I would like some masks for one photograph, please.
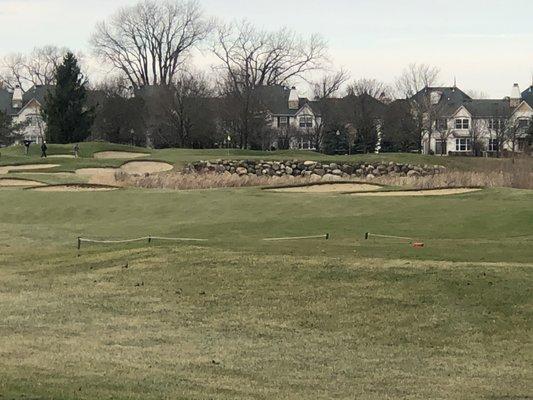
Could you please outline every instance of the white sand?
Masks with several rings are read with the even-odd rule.
[[[299,193],[338,193],[354,191],[374,191],[380,189],[381,187],[376,185],[355,183],[334,183],[330,184],[315,185],[307,186],[293,187],[270,189],[276,192]]]
[[[29,180],[20,179],[12,178],[7,178],[5,179],[0,179],[0,187],[25,187],[38,186],[42,186],[45,185],[41,182]]]
[[[147,157],[151,154],[141,153],[130,152],[112,151],[106,151],[102,152],[94,153],[94,158],[101,159],[133,159],[138,158]]]
[[[0,175],[15,171],[20,171],[37,170],[54,168],[59,166],[59,164],[25,164],[27,165],[8,166],[1,166],[0,169]]]
[[[361,196],[384,197],[397,197],[404,196],[402,197],[425,196],[441,196],[459,194],[481,191],[482,189],[456,188],[450,188],[448,189],[422,190],[416,191],[396,191],[386,192],[364,193],[353,193],[352,196]]]
[[[151,174],[169,171],[173,169],[173,165],[163,162],[141,161],[133,161],[122,165],[120,168],[123,172],[130,174],[138,174],[142,175],[147,173]]]
[[[38,191],[47,192],[93,192],[110,191],[117,190],[117,188],[111,187],[96,187],[77,185],[57,185],[53,186],[47,186],[39,187],[32,190]]]

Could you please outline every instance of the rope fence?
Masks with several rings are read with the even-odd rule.
[[[365,239],[367,240],[371,238],[371,237],[384,238],[397,239],[404,240],[408,240],[412,241],[416,240],[414,238],[397,236],[390,235],[376,234],[368,232],[366,233],[365,234]]]
[[[280,241],[297,240],[318,239],[323,239],[328,240],[330,239],[330,235],[328,232],[328,234],[313,236],[309,236],[289,237],[267,238],[263,239],[263,241]]]
[[[149,244],[153,241],[162,241],[185,242],[207,242],[207,239],[187,238],[174,238],[154,236],[148,236],[144,237],[130,239],[118,240],[103,240],[78,237],[77,242],[77,247],[79,251],[83,243],[108,244],[123,244],[139,242],[147,241]]]

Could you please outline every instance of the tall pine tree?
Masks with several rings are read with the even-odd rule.
[[[53,143],[69,143],[80,142],[84,140],[89,136],[91,127],[94,119],[94,109],[87,106],[87,82],[80,70],[77,58],[70,52],[65,55],[62,64],[57,67],[56,74],[56,85],[47,94],[42,112],[43,118],[47,125],[46,134],[47,140]]]

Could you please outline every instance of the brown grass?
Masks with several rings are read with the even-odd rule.
[[[201,174],[191,174],[175,172],[143,176],[134,176],[120,172],[115,175],[117,182],[126,186],[131,186],[143,188],[152,188],[182,190],[191,190],[217,188],[230,188],[260,186],[279,186],[293,184],[305,184],[320,181],[319,176],[311,177],[294,177],[290,176],[280,177],[257,176],[253,175],[241,176],[230,174],[207,173]]]
[[[460,188],[467,187],[507,187],[523,189],[533,189],[533,168],[530,160],[517,160],[514,164],[510,163],[503,164],[502,168],[498,170],[489,167],[484,171],[448,171],[441,174],[431,176],[419,177],[383,176],[377,178],[371,181],[382,184],[422,189],[428,189],[450,187]]]

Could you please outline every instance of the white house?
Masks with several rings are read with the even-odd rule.
[[[272,129],[278,133],[278,137],[282,136],[286,133],[290,132],[289,145],[290,149],[314,149],[314,142],[313,137],[316,128],[321,125],[321,117],[314,102],[310,101],[306,98],[299,97],[296,87],[289,88],[281,85],[259,87],[255,90],[259,100],[267,111],[267,119]]]
[[[30,140],[36,143],[42,143],[45,137],[45,129],[46,127],[41,115],[41,110],[46,94],[51,86],[38,85],[33,87],[24,93],[19,86],[12,90],[4,88],[0,88],[0,111],[8,115],[13,119],[13,123],[23,123],[22,133],[25,140]]]
[[[515,84],[510,97],[502,99],[473,99],[456,87],[434,88],[426,88],[415,96],[420,101],[426,101],[425,107],[427,112],[426,118],[431,118],[432,130],[425,132],[423,142],[425,154],[432,153],[439,155],[458,154],[469,154],[476,152],[487,154],[496,153],[503,150],[524,151],[526,147],[525,133],[533,120],[533,85],[521,94],[517,83]]]

